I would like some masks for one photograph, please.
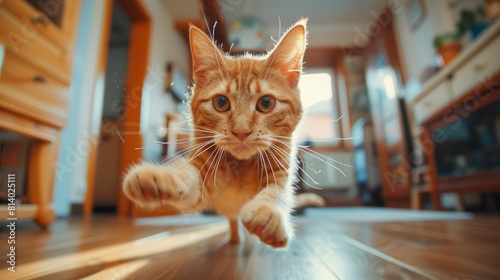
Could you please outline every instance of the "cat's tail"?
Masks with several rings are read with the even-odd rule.
[[[295,195],[295,208],[316,207],[322,207],[326,206],[326,203],[324,199],[320,196],[314,193],[303,193]]]

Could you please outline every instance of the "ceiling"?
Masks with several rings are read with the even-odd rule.
[[[302,0],[219,0],[223,17],[228,30],[232,22],[242,17],[249,16],[255,16],[263,22],[265,29],[264,33],[268,37],[277,38],[279,33],[279,21],[281,21],[281,33],[302,17],[308,17],[309,47],[333,47],[353,43],[358,28],[364,29],[367,23],[374,19],[373,14],[381,11],[387,1],[383,0],[312,0],[308,1]],[[174,21],[197,20],[202,19],[200,0],[162,0],[165,4],[165,8]],[[269,39],[268,46],[273,43]]]

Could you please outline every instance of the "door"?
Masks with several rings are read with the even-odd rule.
[[[408,154],[409,150],[408,133],[404,103],[401,94],[401,90],[403,86],[400,63],[398,57],[392,27],[392,23],[386,28],[382,29],[381,36],[372,41],[365,52],[366,62],[366,76],[372,116],[374,124],[375,136],[382,183],[382,193],[385,203],[390,207],[410,207],[411,182],[411,166]]]
[[[112,159],[118,177],[110,182],[116,186],[116,213],[123,216],[144,217],[177,214],[175,210],[169,208],[155,211],[140,209],[129,201],[125,196],[121,188],[123,176],[131,166],[140,162],[143,158],[142,150],[136,147],[143,147],[142,137],[139,125],[122,125],[126,124],[140,124],[142,95],[143,84],[146,78],[149,61],[149,49],[151,29],[151,18],[142,1],[138,0],[108,0],[105,14],[106,18],[103,35],[103,43],[100,48],[100,63],[99,70],[96,74],[96,88],[101,94],[94,93],[96,99],[100,99],[102,103],[107,65],[111,24],[111,15],[113,11],[113,5],[119,5],[130,19],[131,23],[126,68],[126,77],[124,82],[118,81],[124,90],[123,103],[123,110],[120,116],[113,120],[113,125],[107,127],[117,127],[115,131],[119,131],[119,136],[115,138],[120,147],[115,150],[109,152],[117,158]],[[93,183],[99,175],[97,169],[100,165],[107,170],[115,170],[112,166],[101,161],[99,166],[99,158],[98,151],[105,149],[105,144],[102,148],[96,145],[92,147],[89,156],[87,180]],[[96,184],[89,183],[84,207],[85,214],[91,215],[94,209],[96,190]],[[99,132],[104,111],[94,110],[92,118],[98,120],[94,130]],[[104,141],[107,134],[94,135]],[[115,196],[114,192],[109,195]]]

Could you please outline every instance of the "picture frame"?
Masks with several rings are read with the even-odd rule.
[[[427,15],[427,13],[425,5],[424,0],[412,0],[410,1],[409,2],[408,17],[410,22],[411,30],[415,31],[421,26]]]

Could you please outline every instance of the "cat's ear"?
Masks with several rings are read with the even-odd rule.
[[[303,58],[307,43],[307,32],[306,30],[307,18],[302,18],[289,29],[277,44],[269,56],[268,61],[270,67],[280,70],[285,76],[287,81],[291,87],[296,87],[302,72],[302,66]]]
[[[189,30],[190,46],[192,58],[193,68],[193,77],[195,84],[202,85],[207,79],[207,73],[210,71],[214,71],[214,69],[219,69],[224,59],[224,56],[220,50],[204,32],[195,26],[191,25]]]

